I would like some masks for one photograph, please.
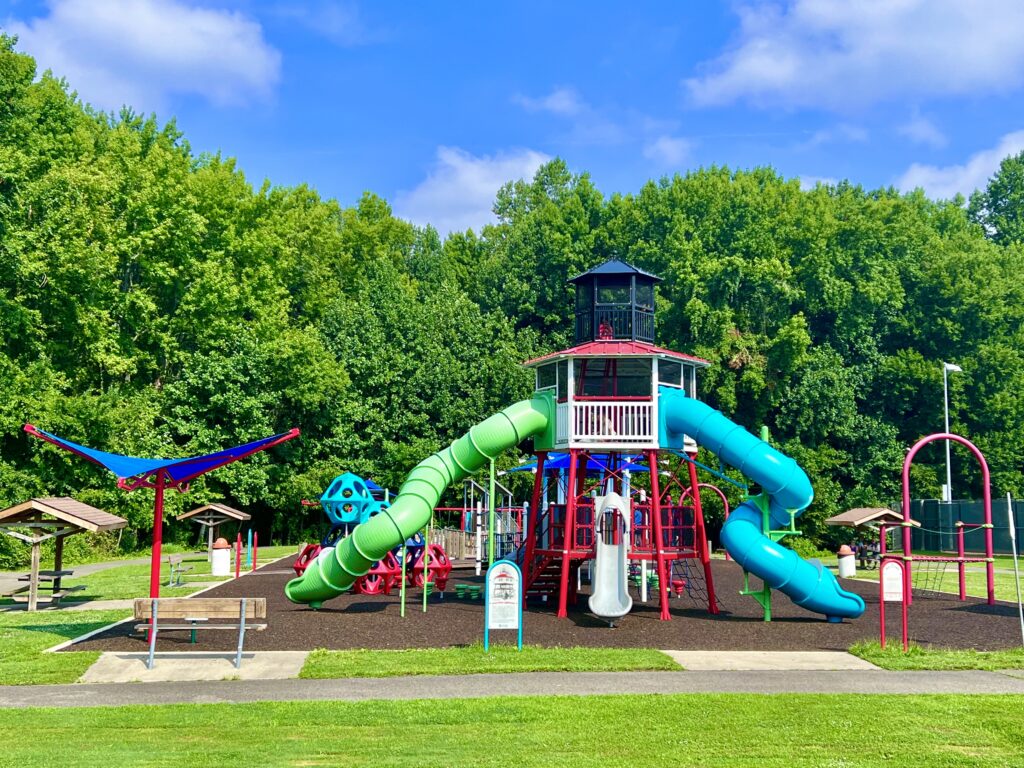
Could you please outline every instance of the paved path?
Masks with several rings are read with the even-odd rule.
[[[249,681],[82,684],[46,686],[0,686],[0,707],[84,707],[152,704],[324,700],[342,701],[474,698],[500,696],[708,693],[761,693],[978,694],[1024,694],[1024,679],[993,672],[888,672],[884,671],[838,672],[747,672],[534,673],[405,677],[370,679],[302,680],[298,679]]]

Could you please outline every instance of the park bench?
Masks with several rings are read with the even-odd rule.
[[[168,554],[169,574],[169,578],[167,586],[171,587],[184,586],[182,575],[193,570],[193,566],[184,566],[184,555],[178,554]]]
[[[239,632],[234,664],[236,668],[240,668],[245,635],[248,630],[262,630],[267,627],[267,623],[251,623],[250,620],[266,618],[266,598],[137,598],[134,602],[134,619],[148,623],[135,625],[136,631],[150,631],[148,669],[153,669],[157,636],[161,631],[191,631],[191,642],[195,643],[195,633],[199,630],[230,630]]]

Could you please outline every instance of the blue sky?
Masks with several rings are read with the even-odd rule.
[[[85,100],[104,110],[126,105],[177,121],[195,150],[234,155],[252,183],[307,184],[349,206],[367,189],[387,198],[401,216],[448,231],[486,223],[495,190],[506,180],[528,176],[548,157],[562,156],[574,171],[588,171],[603,192],[635,192],[648,179],[716,163],[743,168],[767,164],[808,184],[845,178],[865,186],[922,187],[935,198],[982,187],[1003,156],[1024,150],[1024,4],[1016,0],[796,0],[776,3],[614,2],[511,3],[267,2],[240,0],[0,0],[0,26],[20,36],[19,47],[69,81]]]

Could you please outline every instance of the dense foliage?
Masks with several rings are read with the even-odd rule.
[[[71,494],[129,517],[141,541],[149,534],[150,494],[123,494],[101,470],[25,436],[25,421],[92,446],[137,455],[189,455],[299,427],[303,439],[219,471],[170,501],[171,511],[218,497],[250,508],[265,533],[296,534],[317,519],[297,505],[346,468],[395,486],[417,460],[532,388],[520,360],[567,344],[571,300],[565,279],[614,254],[662,276],[659,341],[713,361],[701,384],[706,399],[752,429],[767,423],[777,441],[809,470],[818,495],[805,527],[821,534],[821,519],[847,507],[891,501],[898,493],[898,471],[907,443],[942,426],[942,360],[956,360],[965,370],[950,380],[953,429],[974,439],[989,458],[997,491],[1024,492],[1024,251],[1019,243],[1024,207],[1024,158],[1011,158],[970,206],[842,183],[806,191],[766,167],[747,171],[710,168],[649,183],[637,194],[606,196],[556,159],[530,180],[507,185],[495,200],[498,224],[445,238],[395,218],[385,201],[370,194],[347,210],[307,188],[253,187],[229,158],[194,155],[176,127],[124,110],[118,115],[96,113],[0,35],[0,506],[34,495]],[[943,464],[939,446],[923,453],[916,491],[937,495]],[[957,459],[953,484],[960,492],[977,491],[975,467]]]

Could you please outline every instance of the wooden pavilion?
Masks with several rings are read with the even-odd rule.
[[[219,534],[219,527],[224,523],[237,522],[240,528],[242,523],[251,520],[251,515],[218,502],[201,506],[177,516],[177,520],[192,520],[207,528],[208,554],[212,552],[214,540]]]
[[[67,536],[83,532],[98,533],[125,528],[127,520],[68,497],[51,497],[47,498],[34,498],[0,512],[0,532],[31,545],[31,566],[27,579],[28,585],[15,591],[13,596],[17,600],[27,592],[28,611],[37,610],[41,580],[47,583],[45,589],[51,591],[51,601],[56,604],[68,591],[61,589],[61,578],[72,573],[63,569],[63,544]],[[52,571],[40,571],[41,543],[50,539],[55,539],[54,567]]]

